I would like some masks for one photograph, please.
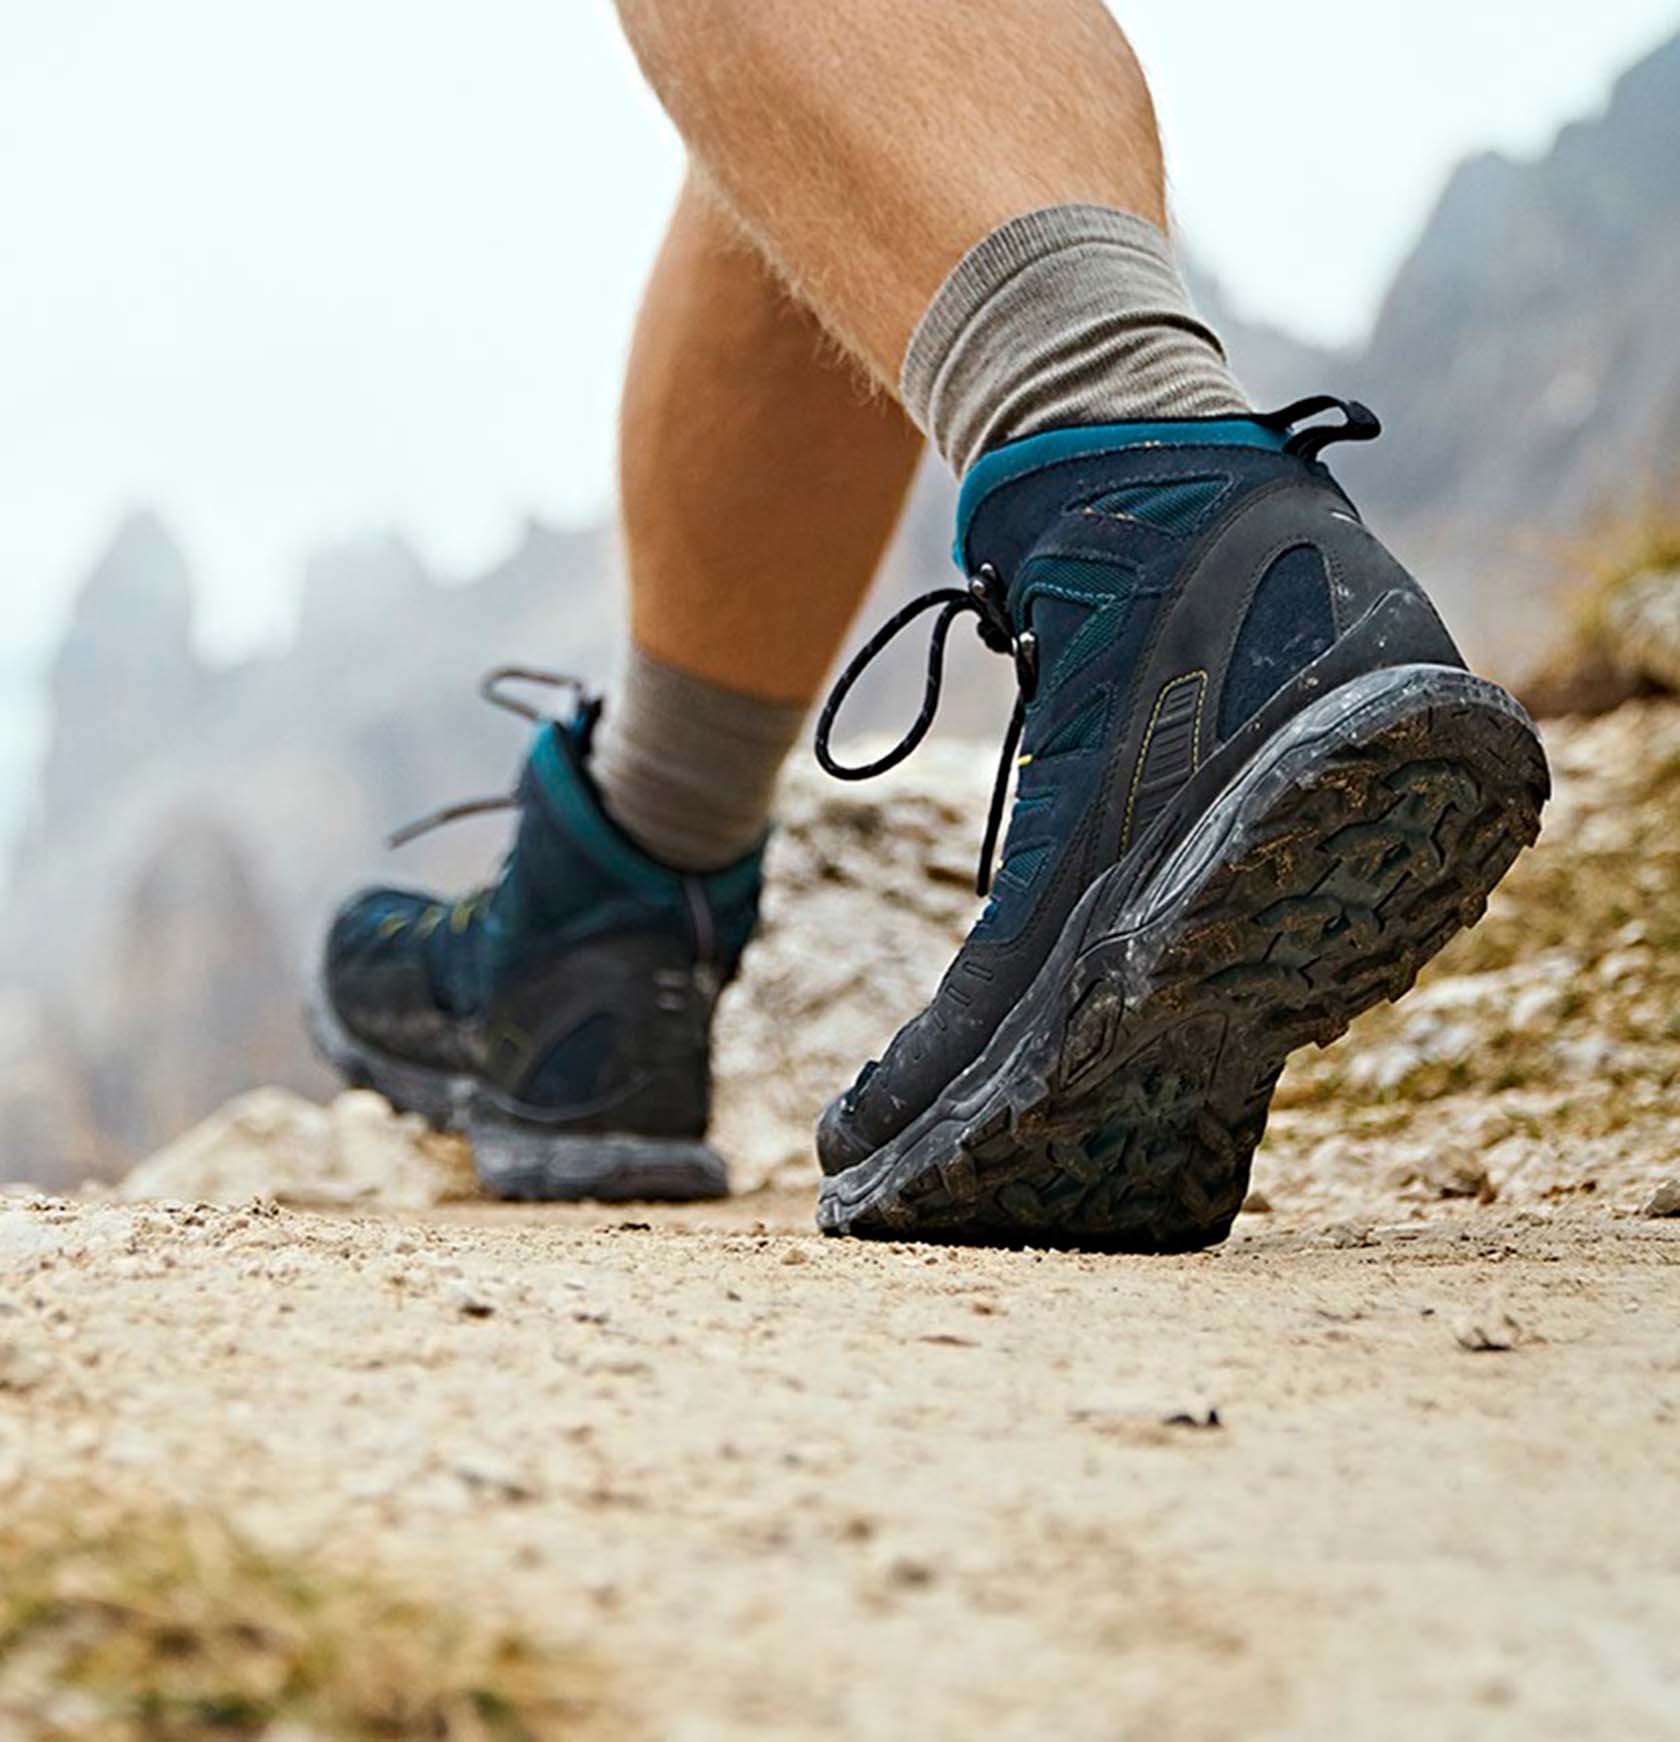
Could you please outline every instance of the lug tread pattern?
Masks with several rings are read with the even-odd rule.
[[[1167,1251],[1211,1246],[1225,1237],[1247,1191],[1252,1156],[1264,1132],[1271,1093],[1290,1051],[1335,1040],[1365,1008],[1402,996],[1448,939],[1480,917],[1492,889],[1536,835],[1549,781],[1539,743],[1525,718],[1464,704],[1402,714],[1364,742],[1340,744],[1256,817],[1244,819],[1213,864],[1170,913],[1140,996],[1117,972],[1082,986],[1043,1041],[1028,1047],[936,1165],[892,1169],[853,1188],[850,1172],[825,1182],[818,1221],[828,1232]]]

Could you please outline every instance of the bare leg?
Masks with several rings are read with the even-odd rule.
[[[750,232],[827,325],[892,390],[910,334],[946,273],[970,246],[1012,215],[1050,205],[1091,201],[1165,226],[1161,151],[1148,87],[1124,37],[1099,0],[993,0],[963,8],[919,6],[900,0],[852,0],[837,8],[800,0],[617,0],[622,21],[651,84],[695,155]]]
[[[631,629],[637,646],[662,664],[739,694],[781,703],[809,704],[828,669],[890,537],[920,450],[921,438],[893,401],[876,392],[812,317],[774,278],[761,255],[698,177],[689,177],[644,298],[624,393],[620,450],[621,496],[631,584]]]
[[[781,281],[700,173],[686,183],[641,309],[623,398],[620,449],[621,501],[629,568],[632,648],[596,744],[594,771],[609,812],[655,858],[688,869],[716,869],[749,851],[763,832],[779,770],[891,536],[922,442],[897,404],[881,394]]]

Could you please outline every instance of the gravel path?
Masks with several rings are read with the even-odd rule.
[[[209,1506],[266,1545],[418,1583],[462,1610],[511,1616],[543,1639],[579,1644],[606,1667],[616,1735],[662,1738],[1218,1738],[1675,1737],[1680,1710],[1680,1224],[1568,1202],[1545,1214],[1450,1201],[1387,1227],[1249,1215],[1220,1252],[1156,1260],[828,1243],[809,1233],[809,1196],[787,1191],[699,1211],[624,1214],[467,1208],[353,1217],[274,1209],[0,1202],[0,1499],[13,1519],[89,1490],[127,1504]]]

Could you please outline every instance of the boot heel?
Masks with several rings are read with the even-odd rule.
[[[703,1140],[606,1133],[595,1134],[564,1130],[479,1096],[469,1109],[465,1126],[478,1177],[486,1192],[503,1199],[529,1201],[693,1201],[720,1198],[728,1194],[727,1170],[720,1156]]]

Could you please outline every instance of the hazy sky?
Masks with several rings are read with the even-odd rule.
[[[204,585],[206,645],[231,655],[278,633],[299,561],[314,542],[370,527],[399,526],[442,568],[464,572],[498,555],[527,511],[568,520],[607,505],[616,383],[638,288],[679,175],[680,151],[637,79],[605,0],[243,0],[0,0],[0,789],[25,753],[28,682],[74,581],[126,504],[155,504],[179,531]],[[1562,120],[1600,105],[1612,74],[1680,24],[1680,0],[1269,0],[1126,0],[1119,7],[1158,90],[1182,228],[1246,310],[1322,338],[1357,336],[1454,160],[1479,147],[1534,152]],[[968,6],[928,0],[927,10],[958,24]]]

